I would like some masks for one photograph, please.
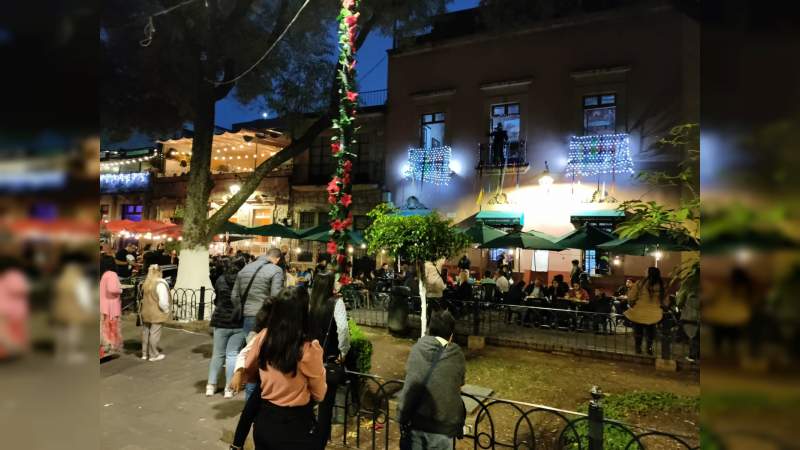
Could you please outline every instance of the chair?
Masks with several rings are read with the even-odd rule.
[[[573,309],[574,307],[571,301],[561,298],[557,298],[552,301],[552,307],[554,310],[553,327],[571,330],[574,330],[576,326],[576,314]]]

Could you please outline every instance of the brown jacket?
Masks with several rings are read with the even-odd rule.
[[[172,302],[171,295],[169,295],[169,290],[167,288],[169,307],[167,312],[162,311],[159,305],[159,298],[156,289],[158,283],[167,283],[164,281],[158,281],[152,288],[143,290],[143,295],[140,312],[143,322],[148,323],[162,323],[167,322],[170,318],[169,310],[171,310]]]
[[[63,324],[78,325],[86,324],[97,320],[96,314],[92,311],[82,306],[79,299],[78,284],[82,282],[83,274],[80,267],[70,265],[65,268],[62,274],[57,281],[55,287],[53,307],[53,318],[55,322]]]

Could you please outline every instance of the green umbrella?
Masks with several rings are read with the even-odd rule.
[[[744,229],[743,230],[729,231],[716,234],[707,238],[703,232],[702,248],[703,254],[720,254],[733,253],[742,249],[750,249],[756,251],[768,251],[795,250],[800,248],[800,243],[777,229],[772,230]]]
[[[585,225],[561,237],[557,243],[565,248],[574,249],[591,250],[596,249],[598,245],[615,240],[616,236],[611,233],[586,223]]]
[[[227,221],[221,228],[219,232],[220,233],[238,234],[243,235],[251,234],[251,229],[242,225],[233,222]]]
[[[565,248],[554,242],[555,238],[547,234],[535,231],[523,232],[519,231],[504,235],[489,241],[481,245],[480,248],[513,248],[543,250],[550,250],[559,251]]]
[[[251,228],[249,234],[261,236],[278,237],[294,239],[298,239],[299,237],[296,231],[283,225],[273,223],[273,224]]]
[[[505,232],[479,222],[462,231],[470,240],[473,243],[482,244],[506,235]]]
[[[687,235],[677,235],[666,230],[661,230],[656,234],[648,233],[644,233],[636,237],[624,238],[616,239],[597,246],[600,249],[609,251],[620,254],[635,255],[643,256],[658,249],[662,251],[695,251],[699,250],[698,242],[693,238]]]
[[[313,227],[307,228],[300,230],[294,230],[297,235],[302,239],[303,237],[313,235],[322,232],[326,232],[330,230],[330,226],[327,222]]]
[[[318,233],[308,234],[299,238],[299,239],[307,241],[324,242],[330,241],[330,227],[326,230],[316,232]],[[351,244],[356,245],[362,245],[365,241],[363,235],[359,231],[351,230],[347,231],[348,238]]]

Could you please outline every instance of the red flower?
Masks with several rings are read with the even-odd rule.
[[[344,231],[347,226],[346,221],[343,221],[339,219],[335,219],[331,224],[332,229],[335,231]]]
[[[329,195],[328,199],[328,203],[331,204],[335,204],[337,200],[336,199],[335,195]]]
[[[341,150],[341,146],[339,142],[332,142],[331,145],[331,151],[334,156],[336,156]]]
[[[346,260],[346,256],[342,254],[338,254],[337,257],[337,262],[340,266],[344,264]]]
[[[352,161],[348,160],[346,160],[343,164],[343,169],[345,173],[347,173],[351,172],[352,168]]]
[[[345,18],[345,21],[348,27],[351,28],[355,27],[357,24],[360,13],[356,13],[351,15],[350,15]]]
[[[349,207],[352,202],[352,196],[349,194],[344,194],[341,198],[341,204],[346,207]]]
[[[338,248],[337,243],[333,241],[329,241],[327,244],[327,253],[332,255],[337,253],[338,252]]]
[[[348,10],[354,7],[355,5],[355,0],[343,0],[342,3],[343,8],[348,9]]]
[[[343,181],[340,178],[335,176],[329,183],[327,187],[327,190],[330,196],[331,195],[338,193],[340,190],[338,183]]]
[[[349,91],[348,91],[346,95],[347,95],[347,99],[352,102],[356,102],[359,94],[357,92]]]
[[[345,174],[341,181],[345,185],[349,185],[351,180],[350,174],[349,173],[345,173]]]
[[[344,286],[347,285],[351,284],[351,280],[347,275],[343,274],[340,277],[339,281],[340,285]]]

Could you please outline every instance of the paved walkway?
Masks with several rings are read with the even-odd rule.
[[[131,322],[124,322],[125,352],[118,358],[102,363],[100,367],[101,377],[100,401],[101,413],[101,448],[125,450],[148,449],[226,449],[244,403],[242,393],[235,400],[225,400],[220,393],[209,399],[204,395],[212,338],[208,335],[164,328],[161,346],[167,356],[165,360],[153,363],[139,359],[140,344],[139,329]]]

